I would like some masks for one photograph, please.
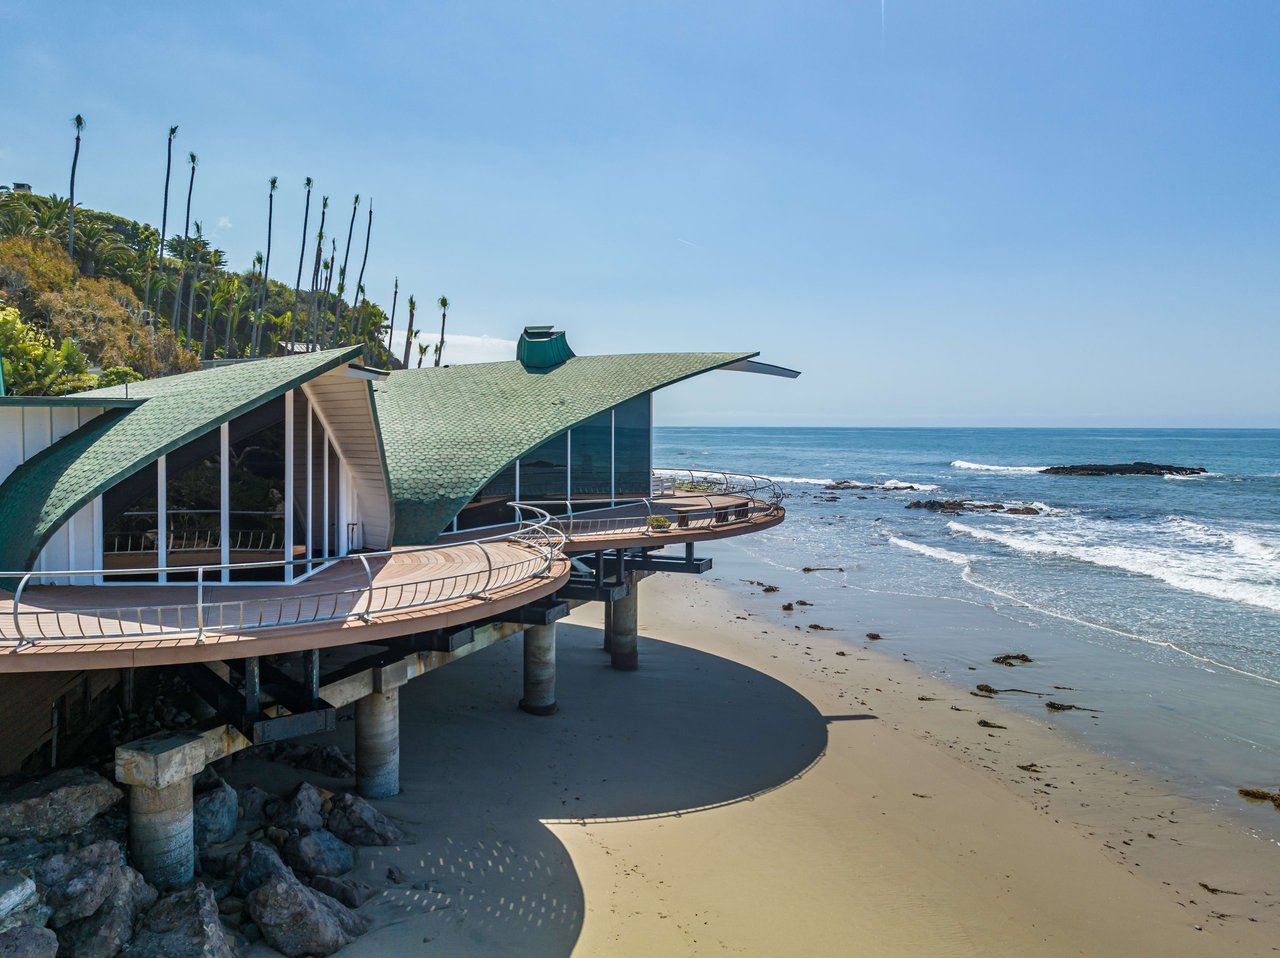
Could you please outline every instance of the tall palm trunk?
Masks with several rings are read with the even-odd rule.
[[[338,299],[336,306],[334,325],[334,336],[336,340],[342,308],[342,291],[345,285],[345,279],[349,257],[355,219],[360,201],[359,194],[356,194],[353,201],[353,206],[348,235],[344,252],[344,258],[339,277],[340,282]]]
[[[336,335],[337,317],[336,312],[330,328],[329,307],[332,303],[332,290],[334,277],[336,272],[336,239],[332,239],[326,283],[325,293],[326,311],[324,315],[325,328],[322,338],[322,345],[327,345],[332,343],[333,336]],[[339,306],[342,287],[340,283],[339,288]]]
[[[361,265],[357,280],[356,291],[356,299],[353,303],[353,312],[358,306],[360,298],[363,294],[363,278],[367,261],[373,216],[372,203],[372,199],[370,199],[368,214],[368,220],[364,248]]]
[[[68,226],[68,255],[74,260],[74,234],[75,184],[81,141],[81,134],[85,124],[84,117],[78,113],[73,119],[73,124],[76,131],[73,161],[71,169]]]
[[[409,369],[409,362],[410,350],[414,334],[414,324],[416,308],[416,301],[414,296],[410,294],[408,302],[409,317],[402,365],[404,369]]]
[[[434,365],[438,368],[441,364],[441,360],[445,342],[445,331],[447,311],[449,304],[447,297],[441,296],[437,302],[442,311],[440,333],[440,338],[435,350],[435,356]]]
[[[172,153],[172,143],[178,131],[177,125],[169,127],[167,143],[167,154],[162,213],[162,225],[160,233],[158,257],[158,279],[163,279],[164,269],[164,251],[166,239],[167,221],[167,210],[170,184]],[[158,315],[161,304],[162,288],[157,290],[155,309]],[[176,332],[176,316],[171,315],[171,323]],[[143,306],[149,306],[148,302]]]
[[[186,211],[184,221],[184,239],[182,255],[182,264],[177,293],[175,297],[175,309],[178,309],[181,303],[186,271],[186,257],[189,251],[189,232],[191,203],[195,172],[198,160],[194,152],[189,152],[190,171],[189,184],[186,202]],[[186,328],[186,338],[189,347],[192,333],[192,316],[188,309]],[[181,327],[181,316],[177,315],[175,319],[175,328]]]
[[[250,352],[251,358],[258,355],[261,344],[261,332],[263,320],[263,313],[268,295],[269,283],[269,274],[273,229],[273,213],[274,193],[277,189],[278,177],[272,175],[270,179],[269,193],[268,234],[261,289],[259,295],[257,310],[257,316],[252,336]]]
[[[194,306],[196,293],[200,279],[200,270],[201,262],[197,254],[187,309],[188,320],[186,334],[188,349],[191,341],[191,318],[194,314]],[[196,226],[197,241],[201,237],[202,231],[199,222]],[[179,309],[180,301],[180,294],[175,300],[175,309]]]
[[[310,319],[308,335],[308,349],[318,348],[320,310],[317,302],[323,258],[324,227],[329,200],[328,196],[323,196],[320,226],[317,234],[316,251],[313,268],[309,309]]]
[[[298,326],[298,312],[300,304],[300,291],[302,274],[307,244],[307,231],[309,216],[309,207],[313,181],[309,176],[305,179],[306,197],[304,211],[304,220],[297,273],[295,283],[295,296],[288,329],[285,334],[286,338],[291,341],[296,338]]]
[[[393,339],[395,323],[396,308],[398,297],[398,278],[396,276],[393,291],[393,301],[387,337],[387,354],[390,359],[393,346]]]

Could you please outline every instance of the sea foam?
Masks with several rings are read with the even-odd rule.
[[[963,460],[955,460],[950,463],[951,467],[959,470],[1011,473],[1033,474],[1042,472],[1048,466],[1013,466],[995,465],[976,463]]]
[[[931,558],[959,565],[968,566],[972,561],[972,557],[964,554],[951,551],[900,538],[895,536],[889,536],[888,541],[894,545]]]

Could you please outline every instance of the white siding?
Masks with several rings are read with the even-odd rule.
[[[366,548],[378,550],[390,547],[391,503],[387,475],[383,464],[373,415],[370,385],[367,380],[350,376],[342,366],[306,384],[304,388],[329,432],[351,475],[356,511],[346,519],[359,524],[354,539]]]

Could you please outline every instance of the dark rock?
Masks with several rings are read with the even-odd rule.
[[[1008,507],[1004,512],[1009,515],[1023,515],[1032,516],[1041,515],[1040,510],[1032,506],[1023,506],[1021,507]]]
[[[57,932],[60,948],[58,954],[64,958],[114,958],[133,938],[136,918],[155,903],[159,893],[147,883],[140,873],[128,866],[122,866],[120,880],[106,902],[90,916],[69,923]]]
[[[322,875],[335,876],[344,874],[354,868],[354,853],[352,847],[327,830],[322,829],[298,836],[291,836],[283,850],[283,858],[296,872],[311,877]]]
[[[403,871],[397,866],[393,865],[388,867],[386,874],[386,878],[393,883],[397,884],[401,884],[406,880]]]
[[[0,876],[0,931],[26,924],[43,924],[47,916],[40,915],[40,899],[36,885],[31,879],[19,874]]]
[[[200,847],[229,840],[235,831],[239,810],[238,796],[234,788],[218,778],[216,786],[195,795],[193,808],[195,844]]]
[[[317,876],[311,884],[314,889],[335,899],[350,908],[359,908],[375,894],[375,889],[371,886],[364,882],[352,879],[340,879],[327,876]]]
[[[910,509],[923,509],[931,511],[948,512],[957,512],[964,511],[966,504],[964,500],[942,500],[931,499],[927,500],[913,500],[904,507]]]
[[[55,934],[47,928],[27,925],[13,928],[0,933],[0,958],[54,958],[58,951],[58,940]]]
[[[44,902],[53,910],[48,923],[55,929],[93,914],[113,894],[123,877],[120,846],[113,842],[99,842],[73,852],[55,855],[40,864],[36,872],[36,883],[44,889]]]
[[[321,892],[306,887],[293,874],[285,873],[266,882],[249,895],[247,903],[250,914],[268,944],[289,958],[308,956],[324,958],[346,945],[367,930],[367,922],[343,904]]]
[[[288,869],[273,846],[260,842],[250,842],[241,851],[237,857],[232,892],[239,897],[244,898],[255,889],[270,879],[287,873]]]
[[[0,787],[0,837],[47,839],[66,834],[86,825],[97,815],[120,800],[122,792],[106,779],[89,769],[74,768],[56,771],[49,775],[8,788]]]
[[[272,794],[254,785],[237,790],[241,816],[245,821],[253,821],[265,819],[267,806],[276,800]]]
[[[319,791],[309,783],[302,782],[289,799],[279,801],[268,809],[274,826],[292,832],[302,834],[324,828],[323,804],[324,800]]]
[[[160,899],[145,915],[142,926],[127,952],[130,958],[237,958],[238,951],[232,939],[223,927],[212,892],[202,884],[198,884]]]
[[[1105,476],[1126,475],[1130,476],[1197,475],[1205,474],[1207,470],[1201,467],[1192,467],[1158,464],[1142,461],[1136,461],[1128,464],[1090,464],[1055,466],[1043,469],[1040,473],[1054,475],[1091,476]]]
[[[352,845],[367,846],[389,846],[401,841],[404,837],[402,831],[385,816],[364,799],[351,793],[342,793],[334,796],[327,818],[328,830]]]
[[[354,759],[335,745],[319,745],[282,743],[268,753],[273,760],[283,762],[293,767],[313,771],[334,778],[351,778],[355,776],[355,766]]]
[[[823,489],[836,491],[851,490],[871,490],[878,489],[878,486],[870,484],[864,484],[849,480],[838,480],[824,485]]]

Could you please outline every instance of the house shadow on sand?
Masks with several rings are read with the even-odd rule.
[[[821,757],[828,741],[825,717],[793,689],[755,670],[709,654],[641,637],[641,671],[627,674],[610,669],[599,630],[561,622],[558,640],[558,714],[535,718],[516,709],[521,683],[521,642],[517,639],[499,644],[407,685],[401,695],[401,794],[378,805],[404,824],[411,840],[395,848],[361,848],[353,876],[385,890],[360,910],[374,921],[374,929],[341,952],[342,956],[385,956],[395,954],[569,956],[584,922],[584,892],[570,858],[546,823],[688,814],[751,797],[790,781]],[[352,722],[341,722],[337,736],[344,749],[352,746]],[[400,884],[386,880],[390,866],[404,873]],[[253,955],[273,954],[259,942]]]

